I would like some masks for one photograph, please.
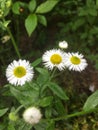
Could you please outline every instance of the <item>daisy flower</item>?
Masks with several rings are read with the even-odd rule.
[[[80,72],[86,68],[87,66],[88,65],[86,60],[84,59],[82,54],[78,54],[78,52],[76,53],[66,53],[65,59],[66,61],[65,65],[66,63],[66,67],[70,68],[68,69],[71,70],[80,71]]]
[[[31,67],[29,61],[19,59],[18,61],[14,60],[11,64],[9,64],[6,70],[6,75],[7,79],[9,82],[10,83],[14,85],[21,85],[21,86],[25,84],[26,80],[28,82],[32,80],[34,74],[33,69],[33,67]]]
[[[39,109],[35,107],[32,107],[28,108],[25,110],[23,114],[23,118],[25,121],[26,122],[33,125],[38,123],[40,120],[42,116],[42,115]]]
[[[63,49],[69,48],[68,47],[68,43],[66,41],[63,41],[59,42],[59,47]]]
[[[59,49],[53,49],[48,51],[47,51],[43,54],[42,59],[43,63],[45,66],[47,68],[51,70],[55,67],[57,67],[60,71],[64,69],[65,67],[64,62],[65,64],[66,59],[65,61],[65,53]]]

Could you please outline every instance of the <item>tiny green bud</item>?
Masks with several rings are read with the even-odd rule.
[[[3,17],[4,12],[2,12],[4,11],[0,9],[0,18]]]
[[[9,8],[10,7],[12,3],[11,0],[8,0],[6,3],[6,7]]]
[[[15,114],[15,112],[11,112],[9,115],[9,119],[12,121],[17,121],[18,119],[18,115]]]

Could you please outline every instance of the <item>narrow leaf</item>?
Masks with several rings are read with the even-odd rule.
[[[25,26],[28,34],[30,37],[32,33],[35,29],[37,25],[37,18],[36,14],[31,14],[26,18],[25,22]]]
[[[56,98],[54,104],[56,106],[54,106],[59,116],[63,116],[65,112],[66,115],[66,111],[64,106],[62,102],[59,98]]]
[[[96,91],[90,96],[88,98],[85,103],[83,107],[83,110],[88,111],[95,108],[98,104],[98,90]]]
[[[46,1],[37,7],[36,13],[46,13],[52,10],[54,7],[59,1],[60,0],[48,0]]]
[[[69,99],[66,94],[60,86],[59,86],[55,83],[50,82],[49,84],[48,82],[48,86],[52,91],[53,93],[57,95],[60,99],[67,100]]]
[[[34,67],[35,67],[39,64],[41,63],[42,59],[43,58],[39,58],[32,63],[30,64]]]
[[[3,108],[5,109],[0,109],[0,117],[4,115],[8,110],[8,108]]]

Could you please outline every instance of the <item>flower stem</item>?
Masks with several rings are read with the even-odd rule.
[[[20,109],[24,107],[22,104],[21,106],[20,106],[16,109],[15,114],[17,114],[20,110]]]
[[[18,57],[19,59],[21,57],[20,54],[19,50],[17,46],[14,38],[9,28],[7,26],[7,31],[9,34],[12,41],[13,46],[15,50]]]
[[[56,72],[57,68],[55,67],[52,72],[50,77],[50,81],[54,76],[55,72]]]
[[[84,111],[78,112],[71,114],[60,117],[52,119],[52,120],[57,121],[67,119],[72,117],[79,116],[91,113],[97,111],[98,111],[98,108],[93,108],[95,109],[92,109],[88,111]]]

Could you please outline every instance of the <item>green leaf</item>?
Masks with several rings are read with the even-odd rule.
[[[19,121],[18,119],[15,126],[17,129],[18,130],[31,130],[33,126],[28,124],[29,123],[25,123],[23,119],[19,119]],[[10,130],[11,130],[11,129],[10,128]]]
[[[96,0],[96,6],[98,10],[98,0]]]
[[[97,11],[94,7],[93,9],[89,9],[89,14],[92,16],[97,16]]]
[[[25,22],[25,26],[28,34],[30,37],[32,33],[35,29],[37,25],[37,18],[36,14],[31,14],[26,18]]]
[[[20,10],[19,12],[20,8],[20,4],[22,3],[18,1],[14,3],[12,7],[12,9],[13,13],[18,14],[20,14]]]
[[[4,115],[8,110],[8,108],[3,108],[5,109],[0,109],[0,117]]]
[[[98,90],[96,91],[90,96],[88,98],[83,107],[83,110],[88,111],[95,108],[98,104]]]
[[[37,15],[38,17],[39,24],[40,23],[45,26],[47,26],[47,21],[45,17],[46,16],[40,15]]]
[[[22,87],[21,88],[19,87],[16,88],[11,86],[10,89],[10,90],[13,95],[20,103],[21,104],[25,106],[29,106],[33,104],[33,105],[36,104],[39,96],[39,90],[38,89],[34,89],[34,88],[28,85]],[[33,84],[32,85],[33,87]]]
[[[35,69],[41,74],[46,75],[44,74],[48,75],[49,74],[47,69],[42,68],[38,67]]]
[[[44,98],[40,100],[39,104],[41,107],[45,107],[48,106],[52,103],[53,97],[51,96],[47,96],[49,97],[44,97]]]
[[[84,18],[80,18],[76,20],[73,24],[72,28],[74,31],[78,29],[81,25],[82,27],[85,22],[85,19]]]
[[[45,13],[50,12],[59,1],[60,0],[48,0],[46,1],[37,7],[36,12],[37,13]]]
[[[50,82],[47,84],[48,86],[54,94],[56,94],[60,99],[67,100],[69,99],[62,88],[55,83]]]
[[[54,106],[59,116],[64,116],[62,115],[66,114],[65,107],[63,105],[62,101],[58,98],[56,98],[54,104],[56,106]]]
[[[7,129],[8,130],[15,130],[14,123],[9,123]]]
[[[42,59],[43,58],[39,58],[32,63],[30,64],[34,67],[35,67],[41,63]]]
[[[38,83],[41,88],[41,94],[47,87],[47,83],[49,80],[49,76],[45,74],[46,75],[40,74],[37,79],[37,85]]]
[[[31,0],[29,3],[29,8],[30,12],[33,12],[35,10],[36,6],[36,0]]]
[[[43,87],[41,89],[42,92],[43,90],[43,88],[44,90],[47,86],[46,82],[47,83],[49,79],[49,76],[47,75],[40,74],[37,79],[37,84],[38,82],[39,86]],[[46,84],[46,85],[45,86],[45,84]],[[44,89],[44,87],[45,87],[45,88]]]
[[[38,124],[34,125],[35,130],[46,130],[48,124],[47,120],[46,122],[39,122]]]
[[[92,0],[86,0],[86,3],[87,7],[92,7],[92,4],[93,6],[95,2]]]
[[[43,87],[47,88],[45,86],[47,86],[47,83],[49,81],[49,77],[50,77],[49,73],[47,69],[41,68],[37,67],[39,68],[36,68],[36,69],[40,74],[37,79],[37,83],[42,87]],[[43,91],[43,88],[40,90]],[[45,85],[45,84],[46,84],[46,85]]]
[[[2,123],[1,125],[0,123],[0,130],[6,130],[6,126],[7,124],[8,123],[4,124],[6,123]]]
[[[47,130],[54,130],[55,128],[55,122],[52,120],[51,120],[48,125],[46,129]]]

